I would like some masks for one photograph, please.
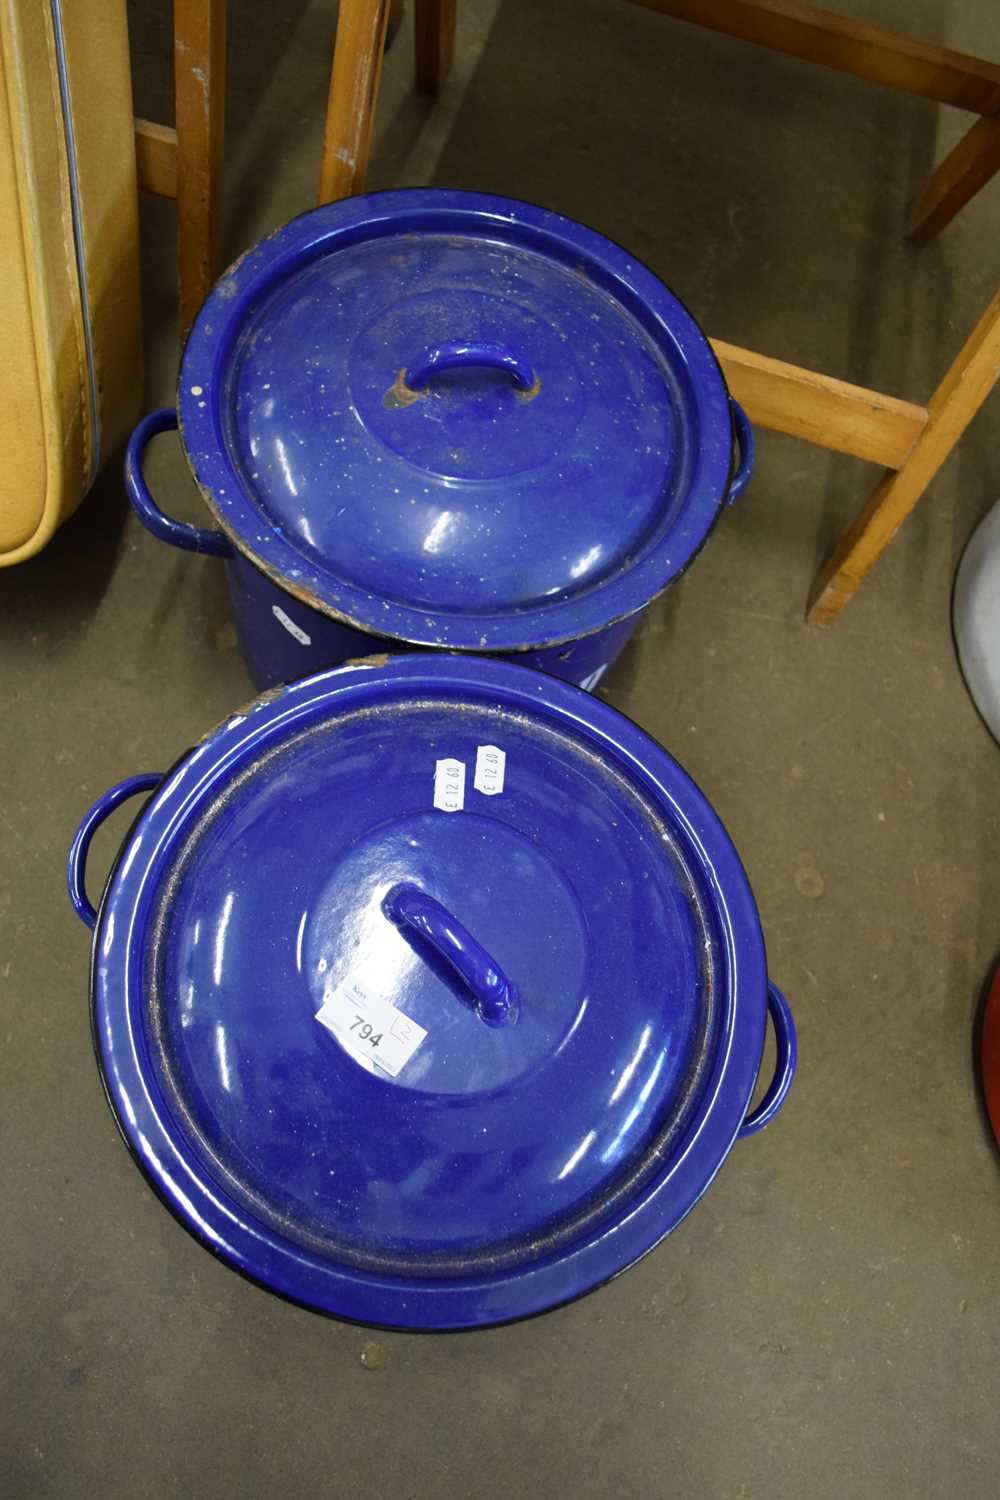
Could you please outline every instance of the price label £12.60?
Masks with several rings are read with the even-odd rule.
[[[466,768],[464,762],[451,758],[436,760],[435,771],[433,804],[435,808],[447,812],[461,811],[464,805]]]
[[[477,791],[488,796],[497,795],[503,792],[505,776],[506,753],[495,745],[485,745],[477,747],[474,781],[474,786]]]

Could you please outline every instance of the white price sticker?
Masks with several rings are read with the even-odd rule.
[[[609,663],[605,663],[580,681],[579,685],[584,691],[592,692],[601,680],[608,669]]]
[[[282,626],[303,646],[311,646],[311,637],[298,625],[292,619],[278,604],[272,604],[272,613]]]
[[[447,758],[436,761],[433,803],[434,807],[446,812],[456,812],[463,809],[464,803],[466,769],[464,763],[455,759]]]
[[[348,978],[325,999],[315,1018],[335,1035],[348,1052],[360,1060],[373,1064],[395,1078],[427,1036],[426,1030],[386,1000],[371,991],[358,978]]]
[[[477,748],[474,782],[475,789],[486,796],[501,794],[504,786],[506,756],[504,751],[494,745],[485,745]]]

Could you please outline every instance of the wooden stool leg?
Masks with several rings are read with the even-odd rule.
[[[324,203],[362,191],[367,167],[391,0],[341,0],[330,84],[318,203]]]
[[[456,15],[456,0],[415,0],[414,24],[415,37],[416,86],[421,91],[436,95],[447,80],[453,62]]]
[[[965,135],[934,172],[911,207],[908,235],[917,242],[926,241],[944,228],[959,211],[1000,169],[1000,119],[983,116]]]
[[[222,268],[226,0],[174,0],[178,245],[181,332],[184,336]]]
[[[387,28],[386,45],[386,51],[390,48],[398,31],[402,24],[405,16],[406,0],[390,0],[390,10]]]
[[[1000,292],[991,303],[929,402],[927,423],[900,469],[885,474],[863,509],[815,580],[807,616],[812,624],[830,625],[853,594],[919,499],[995,383],[1000,365]]]

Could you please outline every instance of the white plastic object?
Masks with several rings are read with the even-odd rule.
[[[997,502],[980,523],[968,542],[957,571],[953,599],[953,626],[960,665],[968,689],[982,717],[996,740],[1000,741],[1000,502]]]

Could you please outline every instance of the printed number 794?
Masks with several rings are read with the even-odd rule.
[[[350,1028],[351,1032],[358,1031],[362,1040],[369,1042],[373,1047],[377,1047],[382,1040],[383,1032],[375,1033],[373,1026],[357,1014]]]

